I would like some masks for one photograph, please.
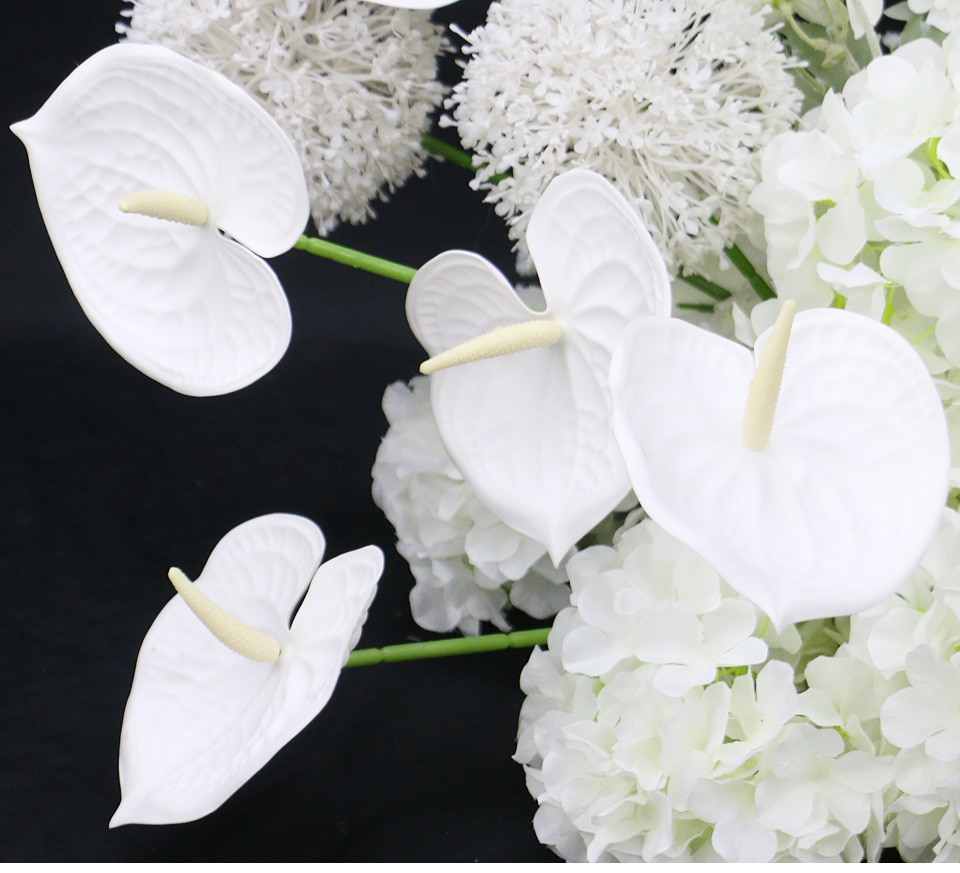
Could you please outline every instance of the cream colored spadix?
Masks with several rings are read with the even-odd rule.
[[[744,446],[753,451],[759,451],[768,444],[771,432],[781,385],[792,323],[796,310],[796,302],[788,299],[783,303],[775,323],[772,328],[765,348],[751,383],[744,411],[742,429]]]
[[[426,376],[440,370],[480,360],[549,346],[558,342],[564,333],[557,322],[550,320],[532,320],[515,324],[502,326],[494,329],[430,358],[420,366],[420,372]]]
[[[273,663],[279,658],[281,650],[279,643],[272,637],[247,625],[221,607],[195,587],[191,581],[179,568],[173,567],[168,571],[168,577],[177,591],[197,617],[219,641],[235,652],[254,661]]]
[[[204,204],[190,196],[160,189],[151,189],[135,193],[121,200],[118,205],[121,212],[137,214],[191,226],[204,226],[208,219],[210,213]]]

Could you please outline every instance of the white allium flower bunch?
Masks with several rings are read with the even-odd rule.
[[[390,427],[380,446],[372,472],[374,500],[397,531],[399,553],[409,562],[416,584],[410,595],[413,618],[423,628],[441,633],[456,628],[467,634],[478,634],[480,621],[490,621],[502,630],[510,629],[505,613],[511,606],[540,619],[552,616],[570,601],[565,571],[554,567],[543,546],[509,527],[487,510],[463,481],[443,447],[433,419],[427,377],[415,377],[408,386],[400,382],[387,387],[382,404]]]
[[[616,536],[615,545],[590,547],[568,560],[573,605],[558,615],[546,651],[535,650],[520,679],[527,697],[521,713],[516,759],[525,765],[529,789],[540,805],[533,822],[539,838],[567,860],[588,861],[841,861],[876,860],[884,843],[884,797],[893,793],[894,761],[881,747],[880,708],[890,683],[860,660],[830,658],[844,638],[843,622],[821,621],[790,627],[775,639],[765,616],[725,585],[706,563],[647,519]]]
[[[453,115],[442,122],[457,127],[462,144],[484,165],[474,183],[507,221],[519,248],[521,267],[529,267],[522,242],[530,212],[553,177],[573,167],[584,167],[604,175],[638,208],[669,266],[696,269],[705,255],[719,253],[745,220],[747,197],[758,177],[757,154],[775,135],[794,124],[800,100],[776,35],[765,28],[763,13],[740,0],[501,0],[490,5],[486,23],[466,36],[464,75],[447,104]]]
[[[372,202],[385,199],[413,174],[422,174],[425,154],[419,137],[443,99],[444,87],[436,80],[436,58],[447,46],[440,27],[429,22],[430,12],[396,8],[359,0],[134,0],[123,14],[130,22],[118,24],[118,30],[127,41],[162,44],[220,73],[245,88],[268,110],[293,141],[301,157],[308,186],[314,222],[321,233],[329,232],[341,221],[361,224],[374,214]]]

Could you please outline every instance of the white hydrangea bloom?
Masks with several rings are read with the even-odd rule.
[[[757,154],[773,136],[794,124],[799,101],[776,35],[765,28],[763,11],[737,0],[504,0],[490,4],[486,23],[466,36],[464,76],[447,105],[462,142],[484,165],[474,182],[507,220],[525,266],[524,231],[532,209],[552,178],[565,170],[582,166],[604,175],[637,207],[669,266],[696,269],[708,254],[718,255],[746,220],[745,202],[758,177]]]
[[[129,42],[162,44],[220,73],[248,90],[272,115],[296,145],[306,176],[314,221],[321,234],[332,230],[339,222],[362,223],[374,214],[372,202],[385,199],[413,174],[422,175],[425,156],[419,137],[443,98],[444,88],[436,79],[436,58],[447,46],[440,27],[429,22],[430,11],[397,8],[359,0],[133,0],[117,30]]]
[[[397,531],[399,553],[409,562],[416,584],[410,595],[413,618],[423,628],[441,633],[456,628],[467,634],[478,634],[480,621],[489,621],[504,631],[510,628],[504,613],[512,606],[540,619],[552,616],[570,601],[565,571],[554,567],[543,546],[507,526],[484,507],[464,482],[443,448],[432,414],[428,378],[416,377],[408,386],[399,382],[387,387],[382,404],[390,427],[380,446],[372,472],[374,500]]]
[[[852,723],[841,702],[823,693],[824,726],[809,722],[795,688],[807,657],[799,649],[832,653],[840,642],[833,622],[811,622],[774,639],[765,616],[727,587],[701,559],[646,518],[633,527],[634,517],[609,547],[599,545],[580,552],[568,561],[574,604],[558,614],[546,651],[534,651],[520,681],[527,697],[521,712],[516,759],[525,765],[528,787],[539,803],[534,824],[539,839],[569,861],[876,861],[883,843],[883,797],[893,779],[892,758],[858,747],[835,727]],[[691,624],[700,624],[700,646],[691,643]]]
[[[911,12],[917,15],[923,15],[928,24],[945,33],[949,33],[960,29],[960,7],[955,0],[908,0],[908,6]]]

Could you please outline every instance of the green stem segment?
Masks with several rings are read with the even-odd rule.
[[[723,250],[731,262],[746,279],[754,291],[761,300],[767,300],[776,297],[776,293],[759,273],[740,248],[736,244],[732,244]]]
[[[353,650],[344,667],[367,666],[383,663],[393,663],[423,659],[445,657],[504,650],[511,648],[528,648],[546,643],[550,628],[540,628],[526,631],[519,631],[507,634],[496,634],[446,639],[388,646],[383,648],[376,648]]]
[[[295,245],[294,248],[381,276],[409,284],[416,272],[414,268],[376,257],[328,241],[323,239],[301,236]]]
[[[442,140],[428,133],[421,133],[421,142],[427,150],[438,157],[471,171],[475,171],[479,168],[474,164],[473,157],[465,151]]]

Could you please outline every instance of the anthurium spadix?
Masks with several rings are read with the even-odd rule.
[[[132,823],[159,824],[194,820],[216,809],[319,713],[331,696],[340,671],[356,643],[383,568],[383,555],[374,545],[322,562],[325,540],[318,526],[298,515],[275,514],[258,517],[235,528],[217,544],[195,584],[176,568],[169,575],[179,593],[163,608],[143,641],[123,721],[119,764],[122,799],[110,826]]]
[[[910,576],[934,536],[946,497],[949,456],[945,415],[932,381],[915,350],[888,326],[836,308],[793,313],[792,301],[785,302],[775,325],[758,338],[755,351],[675,319],[668,321],[641,318],[630,326],[614,356],[611,378],[616,433],[640,504],[659,525],[702,555],[738,591],[766,612],[778,628],[800,620],[854,614],[886,598]]]
[[[531,215],[526,239],[541,282],[545,308],[537,311],[524,304],[501,273],[477,254],[451,250],[431,260],[417,272],[408,290],[407,315],[414,334],[433,358],[420,369],[431,374],[432,403],[440,436],[451,458],[478,498],[507,524],[544,545],[555,563],[630,492],[630,483],[613,435],[609,413],[608,371],[612,353],[628,323],[638,315],[669,316],[670,288],[664,262],[637,214],[603,176],[576,169],[557,177],[548,187]]]
[[[50,236],[68,280],[89,319],[119,354],[147,375],[177,391],[193,395],[220,394],[239,389],[268,372],[286,351],[291,331],[290,310],[278,279],[262,258],[275,256],[293,247],[308,219],[308,195],[296,151],[282,130],[247,93],[223,77],[159,46],[119,44],[98,52],[70,74],[35,116],[11,127],[27,147],[39,205]]]

